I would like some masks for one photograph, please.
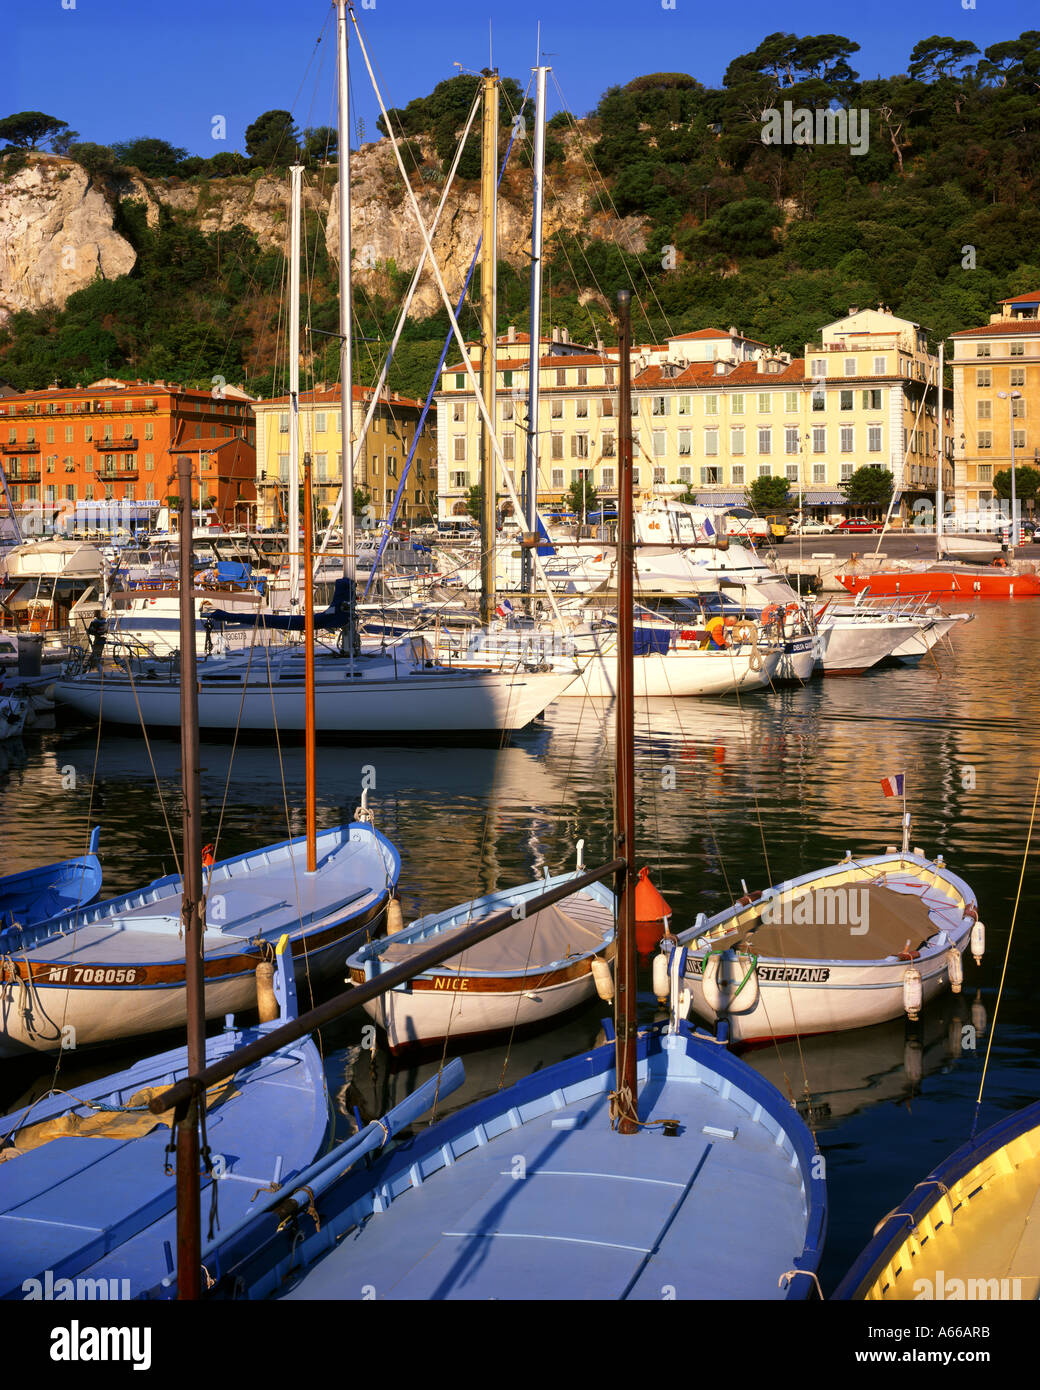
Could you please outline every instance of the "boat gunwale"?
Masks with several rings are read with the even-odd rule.
[[[902,1201],[879,1222],[872,1237],[831,1296],[833,1301],[849,1301],[865,1297],[866,1291],[876,1283],[884,1268],[907,1238],[937,1204],[949,1195],[948,1190],[967,1176],[978,1166],[1014,1140],[1040,1126],[1040,1100],[1001,1118],[974,1140],[969,1140],[936,1166]]]

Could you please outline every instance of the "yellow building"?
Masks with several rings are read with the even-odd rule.
[[[637,345],[632,354],[635,483],[643,496],[693,492],[702,504],[732,505],[743,500],[745,488],[758,476],[787,477],[793,497],[801,490],[804,506],[837,514],[846,504],[838,485],[864,464],[892,471],[904,514],[919,496],[934,495],[937,472],[937,359],[929,353],[919,326],[879,310],[857,312],[825,327],[801,360],[742,335],[737,329],[703,329],[669,338],[664,345]],[[539,503],[547,509],[564,503],[570,485],[587,474],[605,502],[617,497],[617,350],[590,351],[554,337],[540,360]],[[463,363],[447,366],[437,397],[441,517],[464,514],[468,489],[479,481],[480,417]],[[508,337],[499,340],[497,431],[505,459],[518,479],[526,460],[529,356]]]
[[[378,402],[355,472],[355,487],[369,494],[372,518],[382,521],[390,512],[411,447],[422,407],[420,402],[385,391]],[[320,387],[300,394],[300,441],[301,485],[304,453],[311,452],[316,506],[332,515],[342,479],[342,425],[340,389]],[[257,465],[258,523],[261,527],[282,528],[287,524],[288,500],[290,397],[255,402]],[[437,518],[436,442],[428,422],[418,442],[397,517],[401,525],[424,525]],[[353,386],[353,426],[355,439],[360,434],[374,388]]]
[[[954,433],[957,513],[970,517],[995,502],[994,474],[1011,467],[1011,438],[1013,421],[1015,464],[1040,466],[1040,361],[1040,291],[1003,300],[987,326],[966,329],[952,335],[954,346]]]

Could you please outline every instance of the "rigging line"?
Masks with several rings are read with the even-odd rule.
[[[1040,795],[1040,768],[1038,770],[1037,778],[1019,881],[1014,905],[996,1001],[990,1026],[984,1063],[974,1110],[970,1139],[975,1137],[996,1025],[997,1016],[1003,991],[1018,912],[1036,815],[1038,799]]]
[[[225,784],[214,841],[214,859],[219,859],[219,845],[237,746],[252,661],[256,643],[258,623],[254,621],[245,671],[242,680],[242,694],[238,712]],[[262,619],[262,613],[255,616]]]
[[[309,953],[306,940],[306,932],[303,924],[296,867],[296,858],[292,847],[293,833],[288,800],[282,749],[278,725],[273,683],[271,675],[270,644],[266,644],[268,686],[271,698],[272,722],[278,760],[289,844],[288,849],[301,936],[302,952],[307,983],[308,994],[312,1009],[314,1005],[313,986],[310,973]],[[284,649],[279,652],[279,667],[283,662],[285,653]],[[321,1052],[320,1033],[318,1039],[319,1052]],[[260,614],[261,621],[264,622],[264,615]]]
[[[95,745],[94,765],[92,771],[90,791],[88,799],[87,816],[88,847],[89,849],[90,821],[97,778],[97,771],[103,722],[103,655],[99,655],[99,691],[97,735]],[[64,1049],[59,1047],[56,1057],[51,1088],[56,1087],[62,1061]],[[66,990],[62,1016],[61,1030],[64,1031],[65,1022],[70,1001],[70,991]],[[74,943],[77,928],[73,928],[72,938]],[[85,874],[87,868],[84,864],[83,873]],[[80,897],[82,898],[82,877]],[[30,970],[30,984],[32,978]]]
[[[328,16],[321,32],[315,42],[295,94],[289,108],[294,109],[306,85],[310,71],[330,23]],[[188,380],[198,380],[197,369],[206,354],[211,339],[211,328],[207,327],[196,352],[193,368]],[[284,142],[286,133],[283,129],[271,162],[263,172],[268,177],[272,176]],[[242,317],[241,304],[236,313],[236,317]],[[224,355],[220,359],[220,365],[224,362],[227,351],[226,345]]]
[[[390,514],[387,518],[363,597],[367,598],[389,539],[393,521],[397,513],[414,456],[419,444],[422,431],[451,341],[451,333],[449,329],[441,356],[434,372],[426,401],[415,428],[411,447],[404,465]],[[413,275],[409,289],[373,393],[373,401],[362,429],[358,445],[359,453],[367,436],[368,424],[387,376],[403,331],[408,310],[426,264],[428,251],[424,248]],[[481,96],[479,88],[474,99],[433,219],[433,228],[437,227],[450,190],[453,184],[466,142],[480,104]],[[462,306],[477,261],[480,239],[458,303]],[[508,148],[501,168],[503,172],[510,153]]]
[[[497,465],[516,514],[523,516],[523,510],[511,471],[508,466],[477,377],[449,296],[413,189],[407,176],[397,143],[394,138],[394,150],[400,172],[405,184],[413,217],[421,233],[443,304],[462,356],[462,364],[469,379],[479,414],[487,431],[495,456]],[[356,15],[351,8],[350,14],[381,111],[386,121],[386,112],[382,94],[377,85]],[[559,620],[560,615],[555,596],[549,586],[541,560],[536,549],[532,554],[535,569],[546,588],[546,592],[555,615]]]
[[[586,143],[582,133],[565,98],[554,70],[551,75],[562,105],[568,116],[577,137],[578,152],[588,172],[590,165],[599,183],[598,196],[606,196],[615,219],[619,222],[623,221],[618,211],[602,174],[599,170],[591,153],[586,154]],[[643,275],[667,329],[669,336],[674,336],[672,326],[649,277],[643,269]],[[636,300],[639,304],[651,335],[654,336],[654,331],[644,306],[641,302],[627,262],[623,256],[622,261]],[[615,238],[613,243],[620,250],[625,250]],[[595,189],[596,184],[590,174],[590,181]]]

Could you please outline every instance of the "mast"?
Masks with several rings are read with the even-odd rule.
[[[637,1133],[636,1002],[636,963],[634,869],[635,837],[634,794],[633,612],[633,494],[632,471],[630,290],[618,291],[620,388],[619,393],[618,586],[618,667],[616,717],[615,855],[625,859],[625,867],[617,873],[618,912],[615,1014],[616,1052],[616,1087],[619,1115],[617,1128],[622,1135]]]
[[[488,411],[482,426],[481,461],[481,624],[489,624],[495,608],[495,557],[496,479],[494,434],[496,415],[497,251],[497,227],[496,204],[498,131],[498,70],[484,69],[483,74],[484,98],[482,144],[482,237],[481,260],[482,358],[482,392]]]
[[[944,435],[944,342],[940,340],[938,352],[938,424],[937,428],[938,448],[938,465],[936,501],[936,550],[937,560],[942,558],[942,549],[944,498],[944,480],[943,473],[945,446]]]
[[[529,378],[528,389],[528,424],[525,491],[526,529],[529,538],[537,533],[537,489],[539,458],[540,375],[539,371],[542,292],[542,240],[543,224],[546,80],[549,67],[537,66],[536,71],[536,102],[533,159],[533,208],[531,246]],[[534,594],[534,567],[530,549],[526,545],[522,549],[522,589],[525,594]]]
[[[306,869],[308,873],[316,873],[316,729],[315,706],[314,630],[313,580],[312,571],[313,543],[313,525],[311,452],[307,451],[304,457],[304,564],[303,568],[305,617],[304,640],[305,672],[305,727]]]
[[[353,419],[352,369],[351,209],[349,103],[348,26],[345,0],[337,0],[337,26],[338,160],[339,164],[338,203],[340,234],[339,309],[341,409],[341,448],[343,563],[343,577],[356,578],[356,560],[354,548]],[[348,632],[353,633],[354,588],[350,586],[350,606]]]
[[[187,1072],[195,1076],[205,1064],[205,1023],[202,940],[205,928],[203,895],[198,697],[192,559],[191,465],[188,455],[178,456],[178,485],[180,508],[179,590],[180,594],[180,691],[181,769],[183,796],[182,843],[183,870],[181,915],[184,938],[187,1023]],[[177,1262],[179,1299],[197,1299],[200,1294],[200,1254],[199,1109],[197,1092],[176,1111]]]
[[[289,379],[290,413],[288,522],[289,530],[289,605],[294,608],[299,602],[299,362],[300,356],[299,327],[300,279],[300,201],[302,166],[297,163],[290,168],[290,281],[289,296],[290,318],[289,349]]]

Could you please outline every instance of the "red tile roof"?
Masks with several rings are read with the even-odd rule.
[[[299,397],[300,404],[340,404],[341,394],[339,386],[300,392]],[[384,391],[380,397],[380,403],[392,406],[401,406],[422,409],[421,402],[392,393],[388,394]],[[374,388],[355,384],[352,389],[352,398],[354,402],[368,402],[371,398]],[[258,403],[263,405],[290,404],[291,398],[288,394],[277,398],[270,398]]]
[[[714,371],[714,362],[695,362],[679,374],[668,377],[663,376],[661,365],[649,366],[633,380],[633,385],[640,387],[650,387],[666,381],[671,386],[705,386],[710,384],[725,385],[737,384],[746,386],[753,384],[766,385],[777,382],[805,384],[804,359],[795,359],[780,372],[759,373],[755,362],[741,363],[723,376]]]
[[[1002,304],[1008,304],[1030,302],[1040,302],[1040,290],[1027,294],[1018,295],[997,301]]]
[[[671,340],[721,339],[726,339],[730,338],[731,334],[716,329],[708,328],[693,331],[682,334],[674,335]]]
[[[1024,331],[1040,332],[1040,318],[1019,318],[1004,320],[981,327],[964,330],[951,334],[951,338],[963,338],[971,336],[991,336],[996,334],[1013,333],[1020,333]]]

